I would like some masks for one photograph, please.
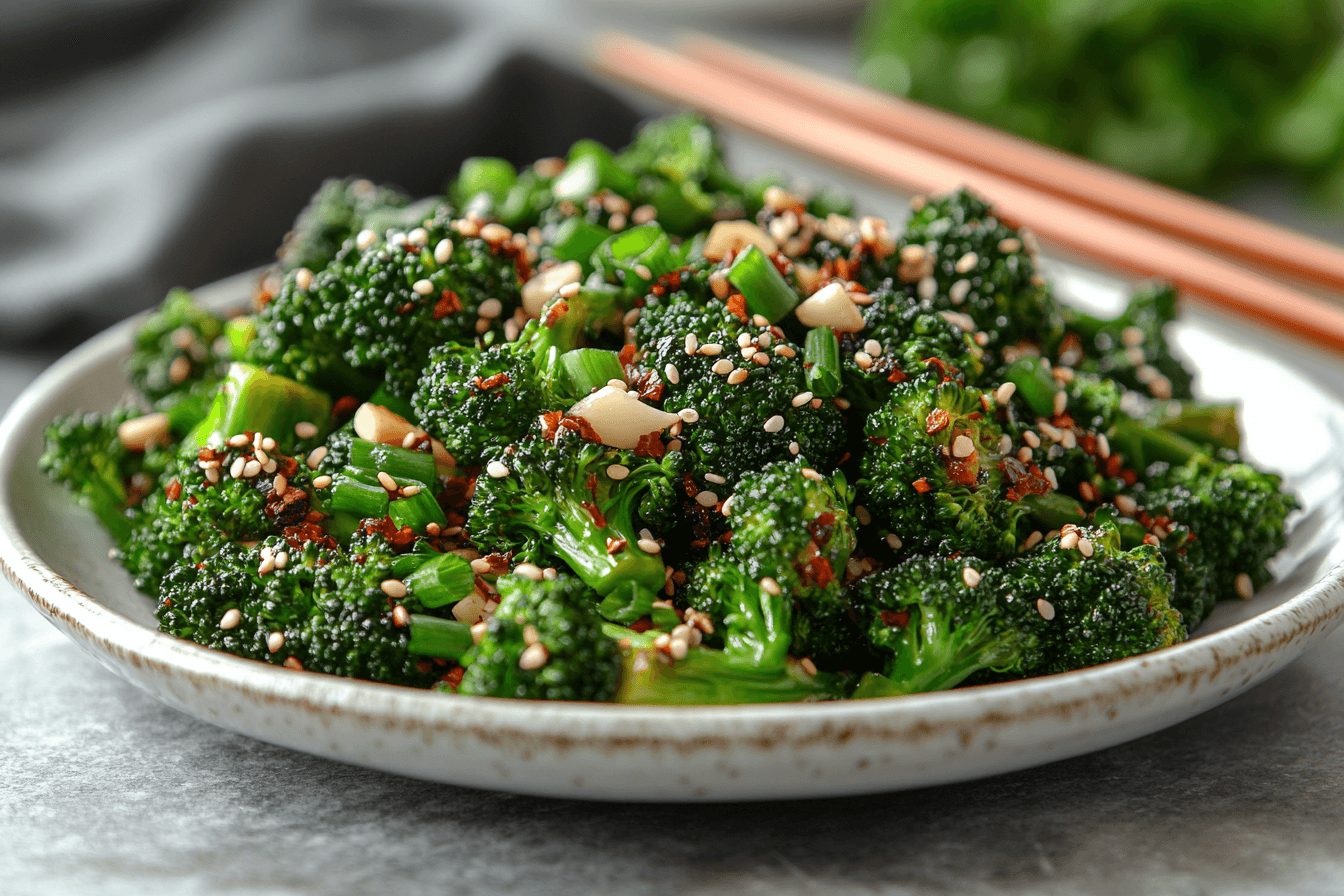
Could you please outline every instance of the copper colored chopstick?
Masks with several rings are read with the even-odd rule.
[[[1096,211],[833,118],[812,104],[805,105],[732,74],[625,35],[609,34],[599,38],[594,54],[597,68],[648,91],[754,131],[872,179],[922,193],[948,192],[965,184],[993,202],[1003,218],[1029,228],[1043,238],[1126,272],[1172,281],[1191,298],[1338,351],[1344,351],[1344,310],[1156,233]]]
[[[724,42],[698,35],[684,40],[683,49],[692,58],[804,103],[831,110],[834,117],[1001,176],[1141,224],[1226,255],[1243,265],[1261,268],[1333,290],[1344,291],[1344,250],[1210,202],[915,102],[896,98]]]

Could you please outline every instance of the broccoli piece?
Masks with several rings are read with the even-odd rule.
[[[463,694],[514,698],[609,702],[616,696],[622,665],[617,644],[604,634],[601,618],[594,609],[598,596],[580,580],[566,575],[536,582],[516,574],[499,578],[500,604],[478,645],[463,659],[467,667],[458,690]]]
[[[287,272],[303,266],[313,272],[323,269],[334,259],[345,241],[353,237],[363,228],[365,219],[377,211],[403,209],[411,203],[410,197],[395,188],[379,186],[363,178],[333,179],[325,180],[296,220],[277,253],[282,269]]]
[[[1215,456],[1199,455],[1182,464],[1157,464],[1150,468],[1147,484],[1132,494],[1140,510],[1136,517],[1157,536],[1162,553],[1176,578],[1175,604],[1192,628],[1207,617],[1217,601],[1249,597],[1273,579],[1266,563],[1287,545],[1286,519],[1299,506],[1295,497],[1283,491],[1281,476],[1253,468],[1228,451]]]
[[[227,541],[197,560],[176,563],[162,581],[156,613],[163,631],[244,657],[305,670],[418,687],[429,687],[448,670],[411,650],[419,619],[438,628],[457,629],[458,642],[472,643],[465,624],[419,615],[437,612],[424,607],[412,590],[394,605],[381,585],[394,578],[395,555],[382,537],[375,535],[352,544],[349,553],[326,548],[314,542],[291,544],[280,538],[269,538],[253,549]]]
[[[190,292],[183,289],[170,290],[161,306],[147,318],[136,334],[132,352],[126,363],[127,375],[133,385],[153,403],[188,392],[196,383],[216,381],[220,378],[232,354],[232,346],[218,344],[225,327],[225,319],[197,305]],[[175,402],[157,408],[167,412]]]
[[[44,430],[44,449],[38,461],[39,468],[55,481],[73,493],[80,504],[95,514],[117,544],[124,546],[132,531],[134,514],[127,514],[149,491],[162,473],[173,461],[175,453],[165,439],[151,440],[142,451],[129,449],[118,433],[121,426],[144,417],[142,411],[129,406],[119,406],[107,414],[77,413],[58,418]]]
[[[662,589],[666,577],[661,557],[640,550],[638,516],[641,503],[648,493],[662,494],[680,479],[680,456],[672,451],[661,460],[589,442],[568,429],[559,428],[542,438],[535,434],[497,453],[486,466],[486,475],[478,478],[468,514],[468,532],[481,549],[511,554],[547,566],[553,557],[561,558],[585,583],[604,598],[616,592],[618,601],[637,592]]]
[[[226,376],[217,389],[208,411],[186,440],[186,444],[198,447],[240,433],[262,433],[288,446],[298,439],[297,430],[312,427],[316,436],[325,431],[331,410],[331,402],[325,394],[303,384],[275,375],[249,364],[236,363],[229,366]]]
[[[672,660],[660,652],[644,648],[631,651],[624,656],[620,690],[615,699],[618,703],[650,705],[733,705],[830,700],[845,697],[849,682],[848,676],[807,670],[805,662],[789,658],[782,667],[755,669],[742,664],[728,652],[695,646],[681,660]]]
[[[1000,222],[987,202],[964,189],[947,196],[929,200],[913,214],[891,262],[901,265],[892,274],[912,293],[931,302],[935,309],[966,313],[986,335],[985,346],[996,350],[1023,343],[1052,353],[1065,332],[1062,313],[1048,286],[1036,271],[1032,254],[1024,245],[1021,234]]]
[[[730,311],[726,303],[714,294],[709,284],[709,274],[718,267],[715,263],[700,260],[678,271],[669,289],[646,296],[633,330],[634,345],[648,350],[665,337],[684,342],[687,334],[695,334],[698,340],[708,341],[709,334],[717,331],[731,334],[733,339],[747,330],[743,319]]]
[[[888,282],[871,293],[872,303],[862,309],[865,325],[861,331],[840,334],[839,346],[844,396],[865,414],[876,410],[885,403],[895,384],[920,374],[930,358],[939,361],[949,374],[958,376],[970,385],[976,384],[984,370],[983,353],[968,334],[934,310],[928,301],[915,301],[903,291],[895,291]]]
[[[637,180],[636,194],[626,197],[639,204],[653,205],[657,221],[672,234],[689,235],[708,226],[715,219],[742,217],[746,212],[745,199],[741,185],[725,164],[722,149],[715,129],[697,113],[682,113],[653,120],[642,126],[630,145],[615,157],[615,164]]]
[[[1134,291],[1123,314],[1112,320],[1103,320],[1074,309],[1065,309],[1065,318],[1073,344],[1067,339],[1061,347],[1062,360],[1080,370],[1086,370],[1116,381],[1128,388],[1161,399],[1191,399],[1192,376],[1172,350],[1165,336],[1166,325],[1175,320],[1177,294],[1169,284],[1147,284]]]

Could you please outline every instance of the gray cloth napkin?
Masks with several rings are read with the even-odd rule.
[[[295,215],[325,177],[359,175],[425,196],[440,191],[468,155],[501,155],[519,164],[564,151],[573,140],[589,135],[617,147],[626,141],[639,117],[630,106],[587,79],[548,46],[565,25],[545,19],[546,4],[531,4],[528,16],[508,2],[459,6],[426,0],[299,0],[295,2],[209,2],[205,0],[50,0],[41,4],[0,4],[0,349],[63,348],[160,299],[172,285],[196,286],[269,261]]]

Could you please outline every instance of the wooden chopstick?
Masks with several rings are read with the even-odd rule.
[[[1228,256],[1239,264],[1261,268],[1331,290],[1344,291],[1344,250],[1216,204],[909,100],[899,99],[859,85],[832,78],[782,60],[701,35],[691,35],[678,45],[692,58],[799,101],[820,105],[854,124],[1006,178],[1143,225]]]
[[[1136,225],[876,133],[831,116],[823,105],[805,104],[736,75],[626,35],[607,34],[597,38],[593,62],[599,70],[672,101],[698,108],[717,119],[736,124],[882,183],[921,193],[941,193],[966,185],[991,200],[1003,219],[1031,229],[1040,237],[1125,272],[1171,281],[1192,299],[1338,351],[1344,351],[1344,309],[1296,291],[1202,251]]]

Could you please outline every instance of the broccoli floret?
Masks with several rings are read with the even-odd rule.
[[[1123,314],[1112,320],[1102,320],[1073,309],[1066,309],[1066,321],[1072,338],[1077,340],[1071,351],[1080,357],[1069,356],[1064,359],[1080,370],[1087,370],[1116,381],[1128,388],[1161,399],[1191,399],[1192,376],[1175,354],[1165,336],[1166,325],[1175,320],[1177,294],[1171,286],[1164,284],[1147,284],[1134,291]],[[1067,340],[1061,348],[1061,356],[1071,355],[1070,346]]]
[[[733,339],[746,330],[742,319],[731,312],[725,302],[715,296],[708,282],[708,274],[718,265],[701,260],[681,270],[675,277],[675,286],[661,293],[646,296],[638,318],[635,323],[633,337],[635,346],[649,349],[665,337],[683,341],[689,333],[707,341],[711,332],[731,333]]]
[[[231,358],[232,350],[229,344],[217,345],[224,331],[225,319],[197,305],[190,292],[183,289],[175,289],[169,292],[162,305],[148,317],[136,334],[133,350],[126,363],[128,379],[153,403],[172,395],[187,392],[198,382],[218,380]]]
[[[894,290],[887,283],[870,294],[872,302],[862,309],[865,324],[863,330],[841,334],[839,346],[844,395],[864,414],[873,411],[885,403],[896,383],[921,374],[930,358],[940,361],[949,373],[953,372],[969,384],[976,385],[983,371],[982,352],[967,334],[924,301],[914,300],[905,292]]]
[[[393,578],[395,557],[386,542],[376,535],[353,544],[349,553],[325,548],[313,542],[294,546],[279,538],[268,538],[253,549],[227,541],[205,556],[177,563],[163,580],[156,613],[163,631],[244,657],[305,670],[419,687],[429,687],[447,669],[407,649],[415,627],[410,613],[430,613],[410,592],[394,605],[381,585]],[[433,623],[466,629],[462,624],[430,619]],[[283,564],[274,559],[284,554]]]
[[[707,226],[717,217],[742,217],[746,212],[742,187],[725,164],[722,149],[715,129],[696,113],[683,113],[653,120],[643,125],[630,145],[615,157],[616,164],[637,180],[636,195],[626,197],[637,203],[651,205],[656,209],[658,222],[671,233],[688,235]]]
[[[1191,628],[1207,617],[1217,601],[1248,597],[1273,579],[1266,563],[1287,545],[1286,519],[1299,505],[1294,496],[1283,491],[1281,477],[1241,462],[1229,451],[1214,457],[1198,456],[1181,465],[1156,464],[1151,470],[1147,486],[1132,494],[1142,511],[1138,518],[1160,538],[1161,550],[1176,578],[1175,603]]]
[[[324,181],[295,222],[277,254],[283,270],[288,271],[301,267],[316,271],[325,268],[337,254],[344,242],[353,237],[364,225],[366,217],[379,210],[403,209],[411,203],[410,197],[398,190],[360,178],[334,179]]]
[[[622,663],[616,643],[605,635],[595,607],[597,595],[580,580],[566,575],[536,582],[516,574],[499,578],[500,604],[476,647],[465,658],[466,669],[458,693],[480,696],[607,702],[616,696]]]
[[[107,414],[77,413],[58,418],[44,430],[45,448],[38,461],[39,468],[75,495],[80,504],[95,513],[117,543],[124,545],[131,533],[133,522],[128,510],[138,504],[173,460],[175,453],[165,440],[151,441],[142,452],[129,449],[118,434],[120,426],[143,417],[143,412],[130,406],[119,406]]]
[[[985,345],[995,350],[1025,342],[1052,353],[1064,333],[1062,311],[1039,273],[1021,235],[1001,222],[987,203],[964,189],[950,195],[928,200],[912,216],[889,265],[898,269],[888,272],[914,294],[931,302],[936,309],[966,313],[987,337]]]
[[[886,404],[868,417],[864,432],[869,444],[861,460],[860,501],[914,553],[964,551],[978,556],[995,557],[1013,552],[1017,542],[1016,523],[1026,509],[1011,488],[1014,483],[1005,484],[1005,470],[1017,470],[1003,462],[1001,429],[993,418],[995,404],[978,390],[940,377],[935,368],[917,378],[897,385]]]
[[[639,548],[638,508],[650,489],[665,489],[680,480],[680,456],[672,451],[661,460],[589,442],[568,429],[560,428],[544,437],[537,433],[497,453],[486,466],[486,474],[478,477],[468,516],[469,535],[482,549],[511,554],[547,566],[554,557],[565,561],[577,576],[604,598],[618,591],[622,597],[641,590],[656,591],[665,584],[663,559]]]

